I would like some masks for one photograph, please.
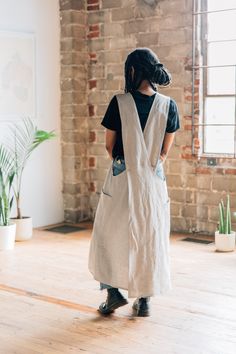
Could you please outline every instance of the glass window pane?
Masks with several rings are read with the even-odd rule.
[[[217,126],[208,126],[204,128],[204,153],[217,153],[226,154],[224,153],[233,154],[234,152],[234,129],[233,127]]]
[[[217,42],[209,43],[208,46],[208,65],[210,66],[223,65],[235,65],[236,63],[236,41],[230,41],[226,42]]]
[[[235,98],[233,97],[206,97],[205,100],[205,124],[235,124]]]
[[[236,87],[235,67],[221,67],[219,68],[209,68],[204,70],[205,74],[207,70],[207,91],[208,95],[221,94],[235,94],[236,90],[235,85]]]
[[[208,0],[207,5],[208,3],[208,11],[222,10],[225,9],[235,8],[236,7],[235,0]]]
[[[221,40],[227,40],[236,39],[236,11],[225,11],[227,12],[209,13],[208,16],[208,21],[207,25],[208,33],[208,41]],[[236,7],[236,3],[235,1],[235,5]]]

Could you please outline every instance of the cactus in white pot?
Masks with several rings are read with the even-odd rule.
[[[215,233],[215,240],[216,250],[219,251],[225,252],[230,251],[234,251],[235,247],[235,233],[232,229],[231,216],[230,199],[229,195],[227,195],[226,206],[224,204],[223,199],[219,204],[219,218],[218,229]]]

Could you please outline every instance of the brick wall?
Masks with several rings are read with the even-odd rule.
[[[236,210],[236,161],[231,159],[217,159],[217,167],[208,167],[206,158],[199,158],[192,156],[191,147],[191,94],[192,0],[150,0],[151,6],[145,0],[107,0],[61,1],[62,5],[62,106],[64,185],[66,219],[77,221],[85,217],[93,218],[102,184],[110,161],[105,150],[104,141],[104,129],[100,123],[109,101],[114,94],[124,90],[123,67],[127,54],[137,46],[146,46],[154,50],[173,75],[173,85],[160,91],[174,98],[178,105],[181,117],[181,128],[176,135],[176,139],[165,165],[168,187],[171,200],[172,230],[178,231],[214,233],[218,216],[217,206],[219,201],[228,191],[231,195],[232,205]],[[196,93],[195,110],[197,116],[198,98]],[[194,141],[196,149],[199,143],[197,135]],[[74,107],[72,119],[70,106]],[[72,9],[65,8],[69,2]],[[196,78],[195,86],[200,85]],[[69,84],[70,94],[66,91]],[[80,8],[72,8],[77,4]]]
[[[82,0],[60,0],[61,30],[61,128],[62,134],[61,138],[62,150],[63,182],[63,188],[65,219],[66,221],[77,222],[89,218],[91,213],[89,201],[90,189],[89,162],[88,150],[89,138],[87,98],[88,68],[89,64],[86,38],[87,36],[87,13],[86,2]]]

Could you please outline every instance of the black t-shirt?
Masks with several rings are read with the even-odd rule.
[[[117,155],[124,156],[122,138],[121,121],[118,104],[116,96],[111,99],[101,124],[108,129],[116,131],[117,135],[115,144],[113,148],[112,155],[114,159]],[[136,104],[142,130],[144,129],[148,116],[150,110],[156,94],[149,96],[138,91],[134,91],[132,95]],[[176,103],[173,99],[170,99],[169,112],[167,121],[166,132],[171,133],[175,132],[180,127],[178,109]]]

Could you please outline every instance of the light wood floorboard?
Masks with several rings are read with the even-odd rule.
[[[99,286],[88,271],[87,264],[91,225],[85,224],[87,230],[64,235],[35,228],[33,239],[27,242],[16,243],[14,251],[0,252],[0,354],[36,354],[82,353],[111,354],[115,353],[136,354],[236,354],[236,253],[216,253],[214,243],[210,245],[182,242],[186,235],[172,234],[171,239],[171,269],[173,289],[168,295],[155,297],[151,301],[152,316],[148,318],[134,318],[131,310],[133,299],[129,299],[129,304],[117,310],[115,314],[109,317],[101,317],[97,311],[97,306],[106,298],[106,293],[99,290]]]

